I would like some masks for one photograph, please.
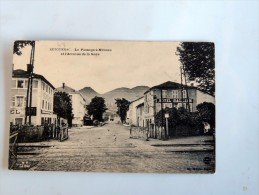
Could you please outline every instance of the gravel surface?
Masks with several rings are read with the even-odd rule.
[[[129,128],[118,124],[108,124],[104,126],[89,128],[90,127],[73,128],[69,130],[69,139],[63,142],[59,142],[55,139],[48,142],[20,144],[25,146],[32,151],[36,150],[35,155],[18,155],[18,164],[25,163],[31,165],[29,170],[50,171],[75,171],[98,172],[104,172],[157,173],[214,173],[215,169],[215,165],[214,144],[212,136],[200,136],[184,138],[175,138],[165,141],[154,139],[147,141],[143,138],[135,139],[130,138],[129,132]]]

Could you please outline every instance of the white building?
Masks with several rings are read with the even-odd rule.
[[[32,97],[32,108],[33,110],[31,118],[31,125],[42,125],[46,120],[49,124],[56,123],[57,118],[53,111],[54,91],[54,87],[44,76],[33,73]],[[10,122],[14,124],[25,124],[25,116],[27,92],[28,80],[29,75],[27,71],[19,69],[17,70],[13,70],[11,89],[11,94],[10,117]],[[28,124],[28,118],[27,121]]]
[[[143,126],[143,124],[140,118],[140,110],[138,114],[137,109],[140,106],[138,105],[144,104],[144,98],[143,96],[131,102],[129,106],[129,110],[127,112],[127,122],[132,125],[139,126]]]
[[[82,126],[83,124],[83,117],[85,116],[86,110],[86,101],[80,92],[73,89],[65,85],[65,83],[63,83],[63,86],[56,89],[56,91],[59,91],[68,93],[72,103],[72,114],[73,112],[72,126]]]

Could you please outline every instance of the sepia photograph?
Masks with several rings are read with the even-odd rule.
[[[23,40],[14,42],[11,84],[9,152],[9,170],[38,171],[106,172],[125,173],[198,173],[213,174],[216,170],[215,141],[216,137],[215,106],[215,45],[211,42],[186,42],[124,41],[50,41]]]

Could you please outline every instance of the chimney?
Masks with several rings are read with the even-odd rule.
[[[65,83],[62,83],[63,90],[65,87]]]
[[[30,74],[33,70],[33,65],[31,64],[27,64],[27,73]]]

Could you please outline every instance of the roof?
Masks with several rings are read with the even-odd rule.
[[[79,92],[72,88],[67,86],[63,86],[65,87],[60,87],[56,88],[57,91],[69,93],[79,93]]]
[[[143,96],[140,97],[130,102],[131,103],[132,103],[145,97]]]
[[[178,83],[170,81],[168,81],[159,85],[154,86],[152,87],[143,94],[145,94],[150,91],[154,89],[181,89],[183,87],[188,87],[190,89],[196,89],[196,87],[192,86],[182,85]]]
[[[60,87],[56,88],[56,91],[65,92],[69,94],[79,94],[84,100],[85,102],[85,99],[82,94],[78,91],[70,87],[65,85],[64,87]]]
[[[20,69],[16,69],[18,70],[13,70],[13,74],[12,77],[15,78],[28,78],[29,76],[28,72],[24,70]],[[55,87],[43,76],[39,74],[33,73],[33,78],[40,79],[46,83],[52,88],[55,89]]]

